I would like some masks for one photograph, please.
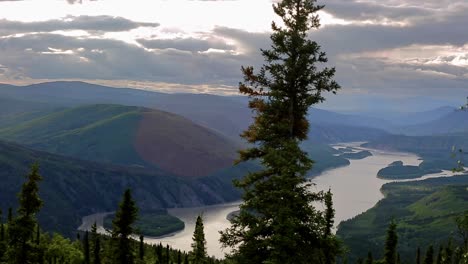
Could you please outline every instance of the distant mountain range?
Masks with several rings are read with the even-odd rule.
[[[46,103],[52,105],[64,107],[74,107],[82,105],[95,104],[116,104],[130,106],[138,106],[162,110],[183,116],[201,125],[208,127],[226,135],[226,136],[238,138],[239,134],[250,124],[252,114],[250,110],[243,104],[227,97],[201,94],[170,94],[123,88],[115,88],[97,85],[81,82],[50,82],[24,86],[0,85],[0,98],[7,98],[35,102]]]
[[[424,136],[426,135],[449,134],[465,132],[468,133],[468,111],[459,111],[453,110],[448,113],[434,120],[428,121],[428,122],[416,125],[408,126],[401,128],[401,133],[408,135],[420,135]]]

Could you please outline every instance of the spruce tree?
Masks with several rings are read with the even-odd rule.
[[[27,176],[27,180],[22,186],[22,188],[18,196],[19,198],[19,207],[17,211],[18,215],[12,219],[8,226],[9,240],[8,263],[16,264],[30,263],[39,262],[38,256],[41,256],[38,246],[34,243],[33,239],[35,236],[35,229],[37,225],[36,215],[39,211],[43,204],[42,200],[39,197],[39,188],[38,183],[43,179],[39,173],[39,167],[37,163],[31,166],[31,171]]]
[[[7,248],[7,247],[5,239],[5,229],[3,221],[2,212],[0,209],[0,263],[2,263],[5,252]]]
[[[139,248],[139,260],[143,261],[144,257],[144,236],[142,235],[140,235]]]
[[[89,235],[88,231],[85,231],[84,237],[83,240],[83,244],[84,262],[86,264],[91,264],[90,257],[90,248],[89,239]]]
[[[3,242],[5,241],[5,229],[3,221],[2,212],[0,209],[0,241]]]
[[[134,253],[131,246],[131,239],[130,237],[134,232],[133,224],[137,219],[138,208],[136,206],[135,201],[132,199],[131,192],[128,188],[124,194],[122,201],[120,202],[119,207],[113,220],[113,225],[112,236],[114,243],[114,263],[127,264],[134,264]]]
[[[169,264],[170,260],[170,254],[169,245],[166,245],[166,264]]]
[[[162,264],[163,262],[163,247],[161,243],[160,244],[156,246],[156,254],[157,262],[155,263],[160,263]]]
[[[436,260],[436,264],[442,264],[443,254],[443,248],[441,244],[439,247],[439,249]]]
[[[332,230],[334,222],[335,211],[333,207],[333,199],[332,201],[333,195],[330,189],[324,196],[324,203],[326,208],[324,214],[325,219],[325,223],[323,250],[324,258],[323,262],[326,264],[331,264],[335,263],[335,257],[341,252],[339,251],[341,248],[340,243],[337,238],[333,235]]]
[[[8,218],[8,224],[10,224],[13,220],[13,211],[12,207],[9,207],[8,210],[8,215],[7,220]]]
[[[396,230],[397,226],[394,220],[392,220],[387,230],[387,234],[385,243],[384,262],[386,264],[393,264],[397,263],[397,255],[398,257],[397,248],[398,238]]]
[[[432,245],[431,245],[426,252],[426,255],[424,260],[424,264],[433,264],[434,262],[434,250]]]
[[[256,74],[253,67],[242,67],[244,82],[239,85],[240,92],[250,97],[249,107],[256,113],[255,121],[242,135],[252,147],[240,152],[239,162],[259,160],[265,169],[246,175],[242,180],[234,182],[236,186],[243,189],[244,193],[239,215],[234,218],[230,228],[222,232],[221,241],[224,246],[234,248],[232,257],[241,263],[282,263],[318,263],[323,256],[324,218],[323,214],[313,206],[314,202],[323,201],[323,194],[310,192],[310,182],[304,177],[311,168],[313,163],[299,145],[307,137],[309,125],[306,115],[310,107],[324,100],[323,93],[338,90],[340,86],[332,79],[335,72],[334,68],[319,67],[318,64],[328,62],[325,53],[320,51],[320,46],[308,38],[309,31],[320,26],[317,12],[324,7],[316,4],[315,0],[282,0],[273,5],[274,12],[283,20],[284,27],[272,22],[271,49],[261,51],[266,63]]]
[[[373,262],[373,257],[371,252],[369,250],[368,255],[366,260],[366,264],[373,264],[374,260]]]
[[[100,254],[101,248],[100,241],[100,237],[97,231],[97,227],[96,222],[92,225],[91,230],[92,239],[93,249],[93,264],[101,264],[101,258]]]
[[[195,228],[192,240],[193,240],[192,245],[191,259],[192,263],[197,264],[202,264],[207,262],[207,258],[206,241],[204,232],[204,228],[202,216],[199,215],[196,220]]]
[[[421,264],[421,256],[420,247],[417,248],[417,249],[416,264]]]

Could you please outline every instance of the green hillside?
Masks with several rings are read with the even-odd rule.
[[[386,184],[381,188],[386,197],[377,203],[373,208],[354,218],[343,222],[339,225],[337,234],[341,237],[350,250],[350,260],[354,261],[359,257],[365,257],[368,251],[372,251],[374,257],[382,257],[386,230],[392,218],[396,220],[398,227],[399,244],[398,249],[403,260],[410,261],[415,260],[416,247],[427,248],[431,243],[437,248],[439,244],[445,243],[456,230],[455,217],[462,214],[466,209],[468,202],[468,175],[445,178],[438,178],[422,181]]]
[[[48,114],[61,108],[52,104],[48,104],[42,103],[19,100],[14,99],[5,97],[0,97],[0,127],[3,127],[31,120]]]
[[[190,180],[185,180],[160,170],[147,170],[109,165],[72,159],[44,152],[36,151],[13,144],[0,141],[0,178],[2,182],[0,186],[0,207],[4,213],[10,206],[15,208],[17,204],[17,194],[32,162],[40,162],[40,171],[44,179],[40,186],[40,196],[46,203],[39,216],[41,226],[50,231],[60,232],[71,236],[80,224],[83,216],[98,212],[107,212],[115,210],[115,206],[126,188],[132,189],[139,208],[143,211],[150,211],[163,208],[198,206],[232,201],[239,198],[239,194],[227,179],[213,176],[208,179]]]
[[[210,130],[196,124],[182,117],[165,112],[145,108],[116,105],[89,105],[55,112],[48,115],[15,125],[0,129],[0,138],[16,142],[41,150],[92,161],[111,163],[129,166],[149,168],[159,168],[181,176],[203,176],[211,174],[218,170],[231,166],[236,155],[236,145],[227,139]]]

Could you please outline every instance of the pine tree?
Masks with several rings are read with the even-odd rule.
[[[464,213],[456,218],[457,227],[458,229],[458,233],[461,238],[463,242],[463,248],[465,252],[468,252],[468,211],[465,211]]]
[[[421,256],[420,247],[417,248],[417,249],[416,264],[421,264]]]
[[[453,251],[452,247],[453,247],[452,243],[452,239],[450,239],[447,246],[444,249],[444,259],[445,263],[449,263],[450,264],[452,263]]]
[[[163,262],[163,253],[162,255],[163,247],[161,243],[158,246],[157,244],[155,251],[156,251],[156,255],[157,261],[156,263],[158,263],[162,264]]]
[[[191,259],[192,263],[197,264],[207,263],[207,259],[206,240],[205,238],[203,221],[202,216],[198,216],[196,220],[195,228],[192,240],[193,240],[192,246]]]
[[[369,250],[368,255],[366,260],[366,264],[373,264],[374,260],[373,262],[373,257],[371,252]]]
[[[169,245],[166,245],[166,264],[169,264],[170,260],[170,254]]]
[[[38,262],[39,250],[33,240],[37,224],[36,215],[39,211],[43,203],[39,196],[39,188],[38,184],[42,179],[39,173],[39,167],[37,163],[31,166],[31,171],[27,176],[27,180],[23,185],[18,197],[19,197],[19,201],[18,216],[12,220],[8,227],[9,236],[9,241],[8,262],[18,264]]]
[[[396,231],[397,226],[394,220],[392,220],[387,230],[387,234],[385,243],[384,262],[386,264],[393,264],[397,263],[397,255],[398,257],[397,249],[398,237]]]
[[[2,212],[0,209],[0,263],[2,263],[5,252],[7,248],[5,239],[5,229],[3,221]]]
[[[131,240],[130,236],[134,233],[133,225],[137,218],[138,209],[131,195],[131,191],[127,189],[124,194],[123,199],[120,204],[115,216],[113,223],[112,237],[115,243],[114,248],[114,263],[129,264],[134,263],[134,253],[131,247]]]
[[[330,189],[324,196],[324,203],[326,207],[324,217],[325,215],[325,222],[324,241],[323,245],[324,261],[322,261],[326,264],[330,264],[335,263],[335,259],[338,254],[341,247],[339,242],[333,234],[332,230],[334,222],[335,211],[333,207],[333,199],[332,201],[333,195]]]
[[[232,227],[222,232],[221,242],[224,246],[235,248],[232,257],[243,263],[296,263],[318,263],[323,250],[324,215],[311,204],[323,200],[323,195],[310,192],[309,183],[304,177],[314,164],[298,144],[307,138],[309,124],[306,118],[308,110],[311,106],[324,100],[323,93],[328,91],[335,92],[340,86],[332,79],[336,70],[332,68],[319,68],[317,64],[327,62],[325,53],[320,51],[320,46],[307,38],[309,30],[320,27],[318,12],[323,6],[316,5],[315,0],[284,0],[273,4],[274,12],[285,22],[283,27],[272,22],[271,49],[261,51],[266,62],[257,75],[252,67],[242,67],[244,82],[239,85],[240,92],[247,95],[251,98],[249,105],[256,113],[255,122],[241,135],[254,147],[241,151],[239,161],[260,160],[265,169],[247,175],[242,180],[234,182],[236,186],[243,189],[244,193],[239,215],[232,220]]]
[[[13,211],[12,207],[9,207],[8,210],[8,215],[7,220],[8,218],[8,224],[10,224],[13,220]]]
[[[88,231],[85,231],[84,237],[83,240],[83,244],[84,262],[86,264],[91,264],[90,259],[90,248],[89,239],[89,235]]]
[[[437,253],[436,263],[438,264],[442,264],[443,252],[443,248],[441,244],[439,247],[438,255]]]
[[[91,226],[91,230],[93,249],[93,264],[101,264],[101,258],[100,254],[101,248],[100,241],[100,237],[97,231],[97,227],[96,222]]]
[[[3,221],[2,212],[0,209],[0,242],[4,242],[5,240],[5,229]]]
[[[434,253],[433,246],[431,245],[426,252],[426,255],[424,260],[424,264],[433,264],[434,260]]]
[[[144,257],[144,236],[142,235],[140,235],[139,250],[139,260],[143,261]]]

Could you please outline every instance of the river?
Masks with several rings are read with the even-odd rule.
[[[392,180],[384,180],[376,177],[378,171],[395,161],[403,161],[405,165],[418,165],[422,162],[417,155],[411,153],[391,152],[368,149],[373,155],[360,160],[350,160],[350,165],[326,171],[312,180],[316,185],[311,189],[315,191],[332,189],[333,195],[333,200],[336,213],[335,224],[353,217],[373,207],[384,196],[380,191],[381,186]],[[205,233],[207,242],[208,254],[220,258],[224,257],[226,251],[221,248],[219,242],[219,231],[225,229],[229,226],[229,222],[225,217],[232,212],[238,210],[238,203],[226,204],[196,208],[180,208],[168,210],[170,214],[179,218],[185,223],[185,229],[172,235],[160,238],[144,238],[147,243],[159,243],[168,244],[172,247],[188,252],[191,248],[192,237],[195,225],[196,218],[199,214],[203,214]],[[90,225],[90,221],[96,221],[96,218],[102,217],[103,214],[97,214],[83,218],[83,225],[78,229],[83,230],[87,230]],[[332,147],[336,148],[351,147],[357,150],[364,150],[364,148],[359,147],[359,143],[349,143],[345,144],[337,144]],[[445,176],[451,176],[451,172],[445,171],[441,173],[426,175],[420,179],[431,178]]]

